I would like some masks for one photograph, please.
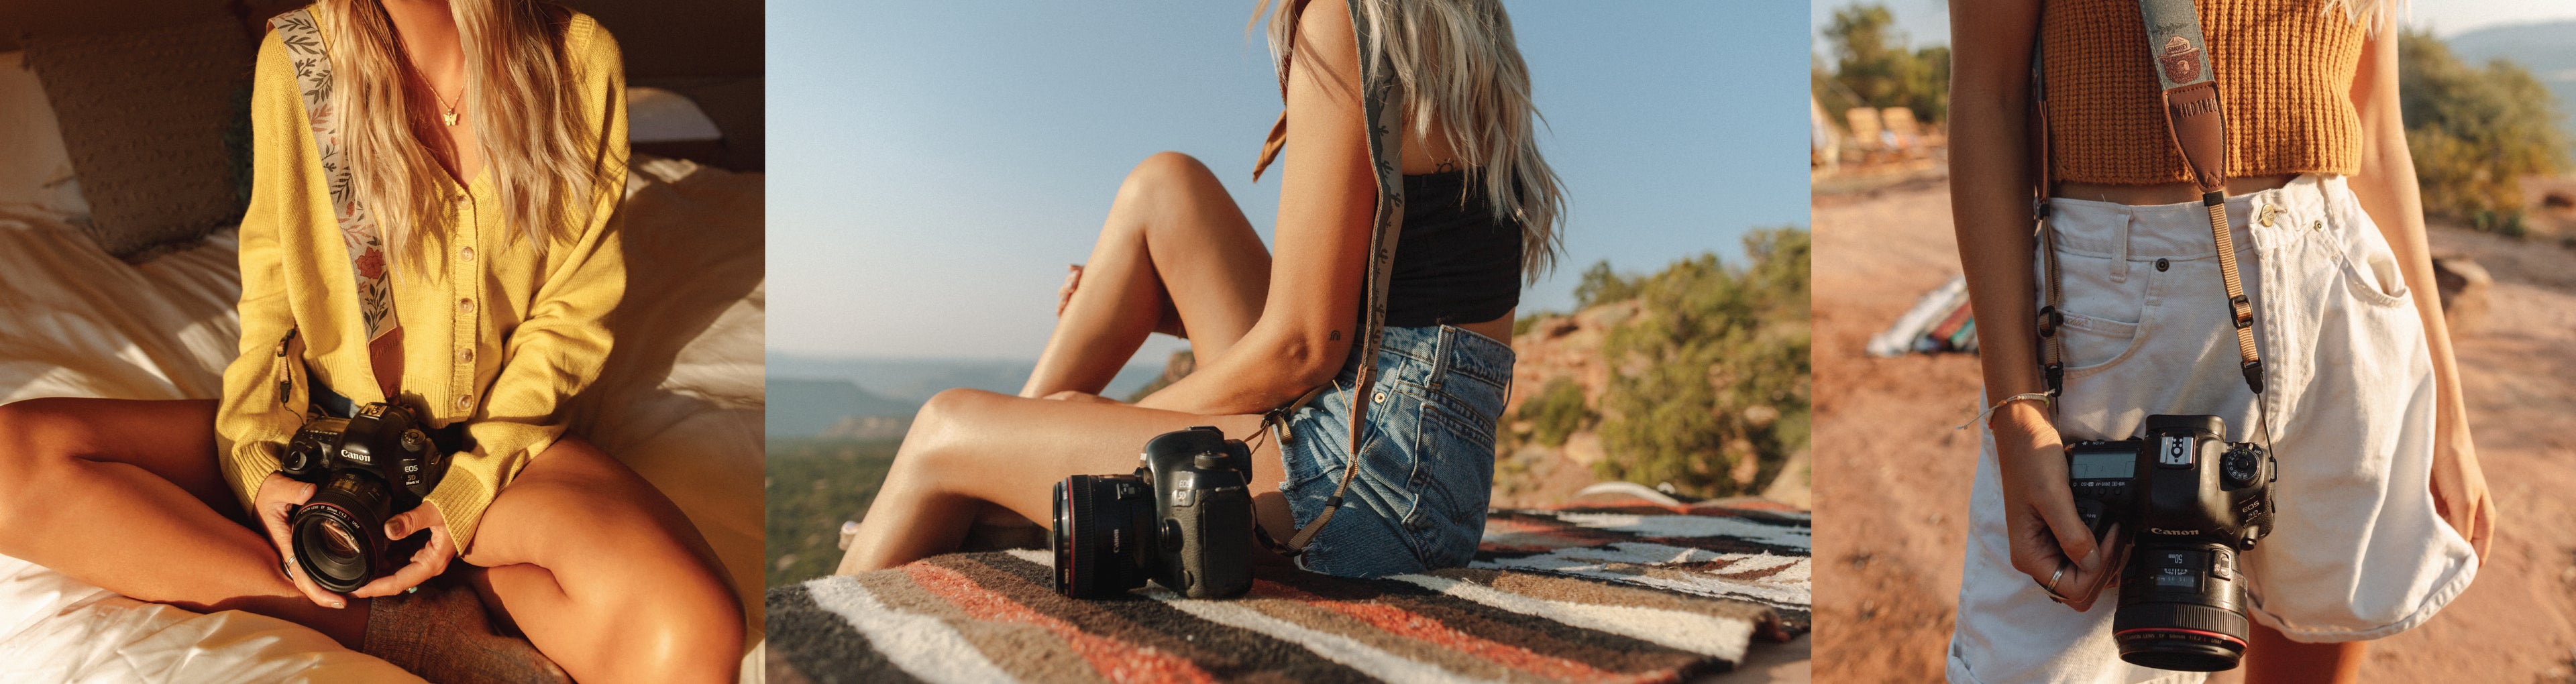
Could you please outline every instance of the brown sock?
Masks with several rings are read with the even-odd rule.
[[[474,591],[443,575],[422,584],[416,592],[372,599],[369,603],[363,651],[431,681],[452,684],[491,682],[572,682],[566,673],[523,638],[497,633],[480,599]]]

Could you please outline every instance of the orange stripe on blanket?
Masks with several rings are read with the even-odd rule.
[[[1594,682],[1672,682],[1672,671],[1650,674],[1624,674],[1605,671],[1578,661],[1538,654],[1527,649],[1497,642],[1451,628],[1437,620],[1391,605],[1369,601],[1350,601],[1331,599],[1267,580],[1256,579],[1250,595],[1296,601],[1352,617],[1395,636],[1418,640],[1487,660],[1521,671],[1556,680]]]
[[[1214,678],[1184,658],[1150,648],[1139,648],[1118,640],[1091,633],[1055,617],[1045,615],[979,585],[954,570],[927,563],[913,563],[902,566],[916,584],[948,600],[971,617],[985,621],[1022,623],[1042,627],[1061,637],[1096,670],[1113,681],[1152,684],[1169,682],[1212,683]]]

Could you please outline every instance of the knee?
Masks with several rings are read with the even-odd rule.
[[[1204,164],[1187,154],[1165,150],[1149,156],[1133,167],[1122,183],[1117,200],[1118,204],[1134,206],[1160,206],[1162,197],[1173,189],[1215,177]]]
[[[72,418],[58,407],[58,400],[33,399],[0,405],[0,489],[11,493],[0,498],[11,503],[27,499],[18,493],[39,491],[27,485],[68,460],[70,454],[59,446],[59,438],[72,424]]]
[[[944,465],[956,452],[951,447],[967,435],[969,424],[982,406],[998,395],[980,390],[959,388],[942,391],[930,398],[916,414],[899,449],[897,467],[934,468]]]
[[[693,679],[680,673],[726,674],[737,668],[744,644],[745,616],[736,594],[719,578],[709,573],[688,573],[688,577],[664,576],[630,584],[624,597],[614,600],[622,609],[616,621],[625,627],[612,644],[603,644],[635,668],[631,671]]]

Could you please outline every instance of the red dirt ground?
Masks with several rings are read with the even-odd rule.
[[[1939,681],[1961,569],[1965,511],[1978,446],[1977,433],[1950,429],[1977,411],[1977,359],[1964,355],[1871,358],[1862,351],[1864,340],[1958,270],[1945,182],[1919,181],[1878,190],[1819,196],[1815,201],[1815,402],[1816,618],[1814,676],[1819,681]],[[2437,253],[2469,254],[2493,274],[2492,312],[2483,327],[2456,335],[2481,460],[2502,516],[2496,541],[2474,585],[2427,625],[2372,645],[2365,681],[2576,682],[2576,327],[2576,249],[2437,226],[2430,237]]]

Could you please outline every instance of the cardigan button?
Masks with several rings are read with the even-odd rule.
[[[471,263],[475,257],[474,250],[470,247],[465,247],[460,250],[460,257],[462,261]]]
[[[457,411],[470,411],[474,406],[471,394],[467,395],[462,395],[457,398],[456,405]]]
[[[460,362],[469,363],[473,362],[474,353],[472,349],[461,349],[458,353],[458,358]]]
[[[471,314],[474,310],[474,301],[469,298],[459,299],[459,310],[464,313]]]

